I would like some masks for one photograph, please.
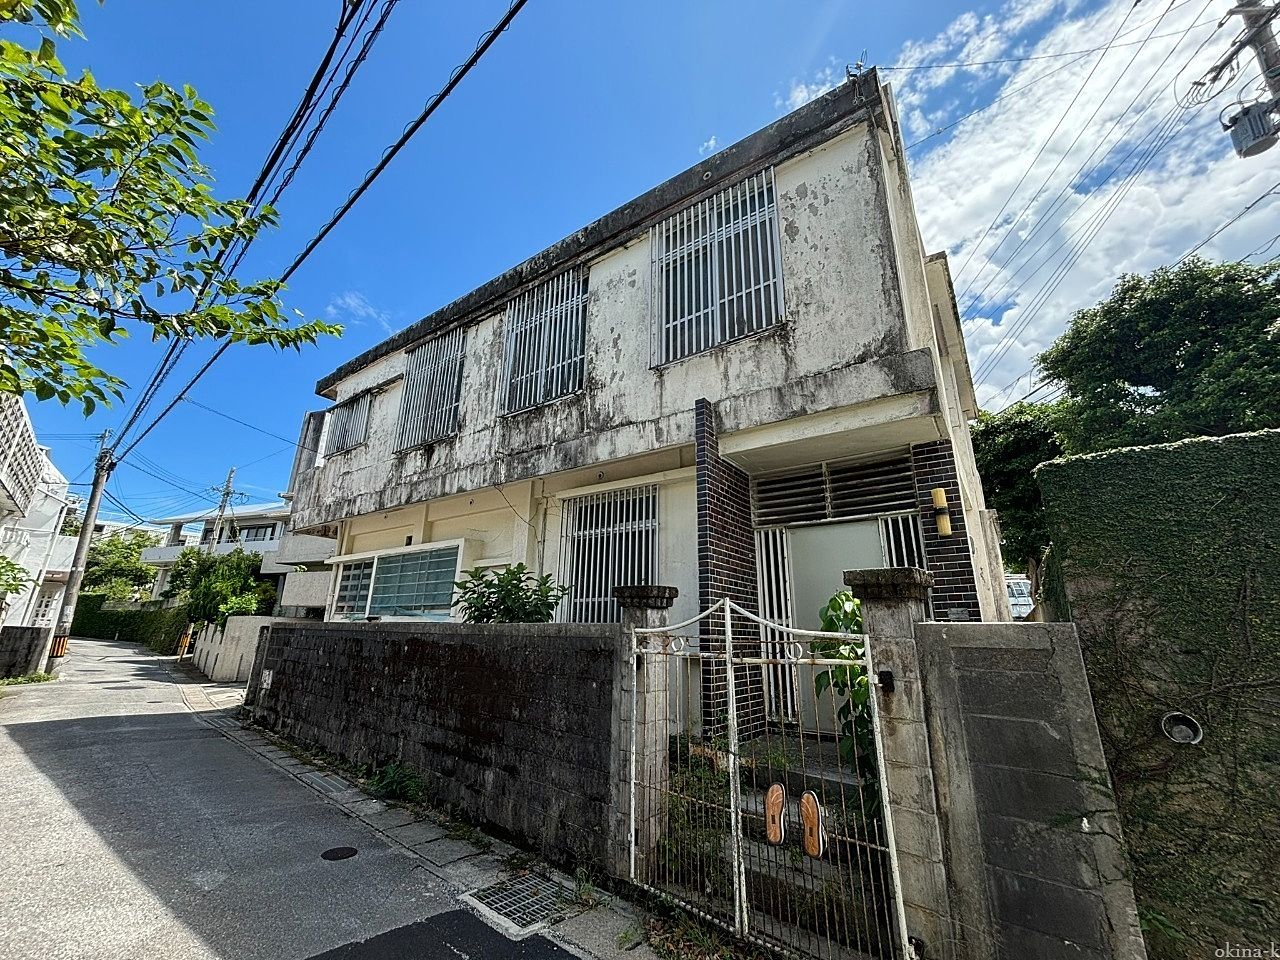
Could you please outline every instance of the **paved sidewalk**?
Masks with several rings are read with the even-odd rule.
[[[405,958],[625,956],[641,960],[654,956],[645,944],[624,953],[617,944],[634,942],[638,919],[619,904],[600,904],[516,942],[497,932],[502,923],[462,895],[499,880],[524,876],[512,847],[472,835],[466,838],[421,814],[371,799],[346,778],[304,762],[235,718],[243,694],[238,686],[201,681],[191,670],[124,644],[76,639],[59,681],[16,689],[0,700],[0,868],[8,892],[0,900],[0,956],[8,958],[313,958],[363,960]],[[344,846],[358,852],[343,860],[322,859],[321,854]]]

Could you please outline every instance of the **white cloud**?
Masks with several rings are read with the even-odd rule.
[[[363,295],[357,291],[346,291],[330,299],[324,310],[326,319],[332,322],[340,322],[356,326],[374,321],[387,335],[397,331],[391,322],[389,313],[376,307]]]
[[[838,67],[834,57],[829,64],[816,72],[814,76],[807,81],[793,79],[790,84],[786,93],[775,93],[775,106],[790,111],[797,109],[807,103],[834,88],[847,78],[843,67]]]
[[[717,137],[712,135],[698,147],[698,153],[703,156],[716,152],[719,146]]]
[[[1085,6],[1078,0],[1028,0],[986,17],[963,13],[932,38],[908,41],[894,60],[898,63],[955,62],[1086,50],[1106,44],[1128,12],[1118,46],[1099,61],[1098,55],[971,68],[958,67],[890,74],[909,141],[1061,66],[1059,72],[913,150],[910,167],[914,198],[926,247],[949,250],[962,310],[971,318],[966,328],[972,367],[980,372],[979,401],[998,407],[1026,393],[1033,359],[1060,334],[1073,312],[1108,295],[1118,277],[1176,262],[1185,252],[1276,182],[1275,151],[1246,161],[1236,158],[1217,118],[1259,72],[1250,55],[1242,59],[1243,74],[1208,104],[1183,111],[1178,103],[1240,28],[1238,20],[1215,32],[1213,23],[1229,9],[1231,0],[1133,5],[1132,0],[1110,0]],[[1199,251],[1209,258],[1242,258],[1275,236],[1280,197],[1264,202]],[[1164,131],[1174,134],[1129,180],[1125,176]]]

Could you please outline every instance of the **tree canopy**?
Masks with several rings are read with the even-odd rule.
[[[1069,453],[1092,452],[1124,446],[1169,442],[1193,436],[1222,435],[1280,425],[1280,264],[1212,263],[1194,257],[1178,266],[1160,268],[1148,276],[1125,275],[1107,300],[1075,314],[1064,334],[1037,359],[1044,376],[1066,388],[1059,429]]]
[[[172,569],[162,596],[167,599],[177,597],[185,598],[189,618],[192,622],[224,625],[228,615],[266,613],[273,609],[276,599],[274,585],[259,578],[262,556],[237,548],[226,554],[211,554],[194,546],[181,551]]]
[[[140,555],[145,548],[158,545],[159,537],[143,531],[120,531],[93,541],[90,546],[86,560],[83,588],[87,593],[103,593],[116,600],[144,599],[155,580],[156,568],[143,562]]]
[[[132,93],[101,88],[89,71],[71,77],[58,58],[56,40],[79,34],[74,0],[0,0],[0,344],[0,391],[82,402],[87,412],[120,394],[124,382],[88,359],[91,348],[140,332],[157,339],[210,337],[296,348],[342,328],[322,321],[291,322],[279,299],[282,283],[273,279],[242,281],[232,276],[220,255],[276,222],[273,209],[214,197],[211,173],[199,160],[198,149],[213,131],[212,109],[188,85],[179,90],[156,81]],[[3,33],[29,38],[29,47]]]
[[[1055,427],[1057,407],[1049,404],[1017,403],[997,413],[982,412],[972,430],[973,447],[987,503],[997,511],[1003,537],[1005,563],[1011,570],[1024,571],[1030,558],[1039,558],[1049,539],[1043,515],[1040,492],[1032,471],[1040,464],[1063,454]]]
[[[1045,378],[1063,387],[1062,398],[1052,403],[1019,403],[994,414],[982,413],[973,429],[974,450],[987,498],[998,511],[1005,542],[1006,565],[1021,570],[1027,558],[1038,558],[1049,542],[1040,511],[1040,492],[1032,472],[1041,463],[1061,455],[1098,452],[1119,447],[1170,442],[1196,436],[1221,435],[1280,426],[1280,264],[1212,263],[1193,257],[1178,266],[1161,268],[1146,276],[1124,275],[1106,300],[1076,313],[1063,334],[1036,360]]]

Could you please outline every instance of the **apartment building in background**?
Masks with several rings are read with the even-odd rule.
[[[292,535],[289,529],[290,504],[282,502],[238,505],[220,517],[216,507],[197,513],[178,515],[158,521],[167,529],[162,544],[144,549],[140,559],[158,569],[152,592],[153,599],[158,599],[167,587],[174,563],[184,549],[194,546],[220,555],[239,549],[262,556],[260,574],[277,588],[277,613],[283,616],[320,617],[326,605],[329,570],[325,562],[333,553],[333,541],[322,537]]]
[[[945,254],[927,255],[921,245],[892,96],[872,71],[843,85],[659,186],[356,357],[317,383],[330,407],[307,418],[291,485],[293,528],[337,538],[326,616],[333,619],[448,618],[461,571],[523,563],[571,587],[559,617],[587,623],[619,619],[611,589],[618,584],[659,583],[678,586],[677,621],[727,594],[774,620],[812,629],[846,568],[911,565],[934,572],[933,612],[939,620],[1009,619],[995,519],[985,506],[968,433],[976,402]]]

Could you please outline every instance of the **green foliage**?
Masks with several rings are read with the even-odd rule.
[[[1280,795],[1276,790],[1276,709],[1280,685],[1280,539],[1272,522],[1275,477],[1280,476],[1280,430],[1065,458],[1038,469],[1053,540],[1049,571],[1079,630],[1097,715],[1132,862],[1135,889],[1152,960],[1190,960],[1211,955],[1225,944],[1268,944],[1280,927],[1280,883],[1274,864],[1280,844]],[[1160,719],[1170,710],[1186,711],[1201,722],[1205,738],[1196,746],[1176,745],[1160,734]]]
[[[6,594],[18,592],[30,583],[34,582],[28,571],[22,566],[6,556],[0,555],[0,606],[3,606],[4,598]]]
[[[254,212],[244,200],[216,200],[209,170],[200,162],[197,152],[213,131],[212,110],[188,85],[178,90],[156,80],[134,93],[101,88],[89,72],[71,77],[57,57],[56,39],[79,34],[76,4],[62,0],[0,0],[0,27],[30,22],[43,34],[36,48],[0,38],[0,343],[0,392],[33,393],[38,399],[79,400],[87,411],[120,395],[124,382],[89,360],[93,349],[140,331],[154,339],[214,337],[294,349],[342,329],[320,321],[291,324],[279,300],[279,280],[237,281],[215,258],[231,245],[249,241],[276,219],[270,207]]]
[[[551,574],[535,577],[522,562],[499,571],[488,568],[475,568],[464,572],[465,580],[454,582],[459,594],[454,606],[460,607],[465,621],[471,623],[545,623],[550,621],[558,604],[568,592],[568,588],[556,585]]]
[[[1003,554],[1006,567],[1013,571],[1026,572],[1028,558],[1039,560],[1049,542],[1042,507],[1040,489],[1032,473],[1038,465],[1061,456],[1063,451],[1057,436],[1058,404],[1023,403],[1013,404],[996,414],[981,412],[972,429],[973,449],[987,504],[997,510],[1003,538]]]
[[[78,536],[81,530],[83,521],[82,515],[76,511],[68,511],[64,516],[62,524],[59,530],[59,535],[64,536]]]
[[[1065,333],[1037,359],[1044,375],[1066,387],[1063,415],[1058,426],[1068,453],[1095,452],[1125,446],[1168,442],[1196,436],[1215,436],[1280,426],[1280,264],[1210,263],[1195,257],[1178,266],[1158,269],[1148,276],[1123,275],[1108,299],[1075,315]]]
[[[426,786],[422,779],[408,767],[398,762],[393,762],[383,766],[374,772],[367,782],[368,790],[375,796],[384,800],[416,803],[425,798]]]
[[[85,593],[103,593],[115,600],[143,599],[148,596],[156,575],[156,568],[141,561],[140,555],[145,548],[157,545],[160,538],[142,531],[120,531],[92,542],[87,555],[83,586]]]
[[[56,679],[55,674],[36,672],[8,678],[0,678],[0,686],[17,685],[23,685],[46,682]]]
[[[120,638],[146,647],[156,653],[164,655],[173,654],[188,624],[187,612],[184,607],[163,607],[160,602],[138,604],[138,609],[116,610],[102,609],[109,599],[105,594],[84,594],[77,603],[71,630],[73,635],[104,639]]]
[[[237,548],[226,554],[212,554],[194,547],[182,550],[175,562],[174,575],[180,578],[179,589],[186,595],[188,613],[194,623],[214,623],[220,628],[224,627],[228,616],[240,613],[267,613],[276,601],[274,588],[258,579],[262,556]]]
[[[871,816],[878,812],[880,806],[877,775],[878,768],[870,701],[872,691],[866,668],[858,661],[864,656],[865,646],[857,636],[863,628],[860,600],[845,590],[834,595],[819,613],[823,632],[850,634],[849,640],[826,638],[811,641],[813,655],[826,659],[849,660],[848,665],[834,666],[815,676],[815,694],[820,704],[829,690],[834,696],[836,716],[840,726],[838,748],[841,760],[866,780],[863,793],[866,815]]]

